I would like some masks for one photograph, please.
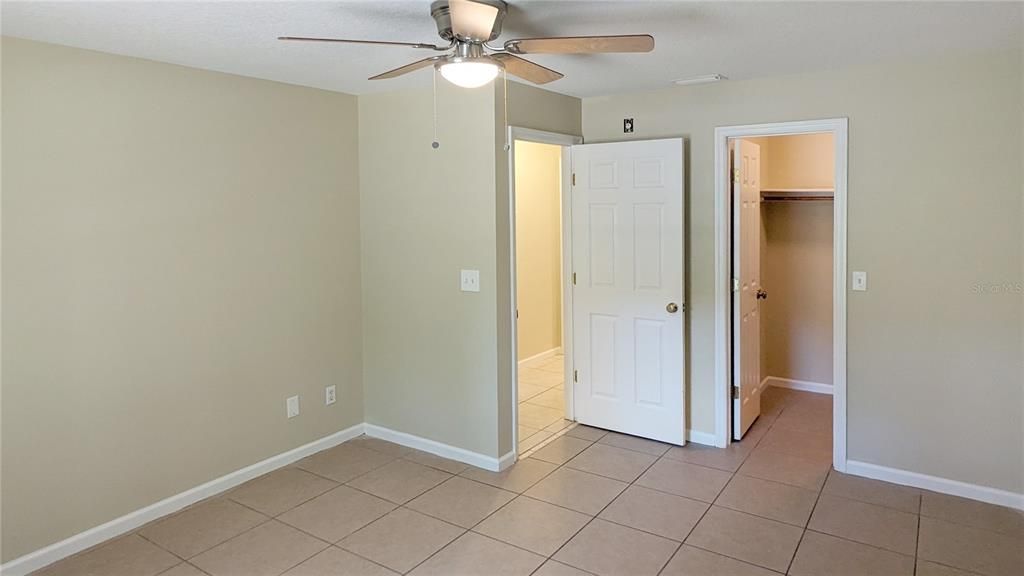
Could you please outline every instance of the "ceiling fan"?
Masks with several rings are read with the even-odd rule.
[[[654,38],[649,35],[554,37],[512,39],[497,47],[487,43],[499,37],[508,6],[504,0],[437,0],[431,4],[431,15],[436,23],[439,36],[450,43],[441,46],[427,43],[418,43],[327,38],[283,36],[278,40],[366,44],[385,46],[399,46],[443,52],[369,78],[375,80],[394,78],[428,66],[436,67],[444,78],[456,85],[468,88],[483,86],[495,78],[502,68],[510,74],[536,84],[543,84],[562,78],[561,73],[520,57],[526,54],[574,54],[650,52],[654,47]]]

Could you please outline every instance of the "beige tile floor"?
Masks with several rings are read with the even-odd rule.
[[[564,355],[558,354],[548,358],[526,362],[519,367],[518,382],[518,424],[519,454],[521,455],[565,430],[572,422],[564,419]]]
[[[693,445],[682,448],[576,425],[503,473],[491,473],[364,436],[310,457],[43,570],[47,575],[221,576],[463,575],[554,576],[593,575],[817,575],[952,576],[974,574],[996,576],[1024,574],[1024,514],[1009,509],[831,472],[826,442],[831,431],[829,397],[774,389],[765,393],[764,413],[744,440],[725,451]]]

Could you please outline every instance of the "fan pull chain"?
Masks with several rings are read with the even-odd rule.
[[[437,136],[437,69],[432,67],[432,82],[433,116],[433,139],[431,145],[432,149],[438,149],[440,145]]]
[[[503,86],[504,108],[504,133],[505,141],[504,150],[509,151],[511,147],[511,144],[509,140],[508,107],[508,92],[507,71],[503,66],[502,70],[503,74]]]

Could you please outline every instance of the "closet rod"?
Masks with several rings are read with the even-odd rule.
[[[790,197],[766,197],[762,198],[762,201],[769,202],[778,202],[801,201],[832,201],[835,199],[831,196],[794,196]]]

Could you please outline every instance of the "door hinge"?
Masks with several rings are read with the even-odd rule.
[[[574,186],[576,185],[576,174],[574,173],[572,173],[571,178],[571,185]]]
[[[575,370],[573,372],[573,382],[576,383],[578,382],[578,372],[579,371]]]
[[[738,292],[740,288],[740,283],[738,278],[733,278],[732,281],[732,291],[734,292]]]
[[[740,172],[739,168],[735,168],[734,171],[734,180],[735,184],[740,182]]]
[[[572,284],[575,285],[576,285],[577,281],[575,272],[573,272],[572,275]]]
[[[734,399],[738,399],[739,397],[739,387],[737,386],[732,386],[732,398]]]

